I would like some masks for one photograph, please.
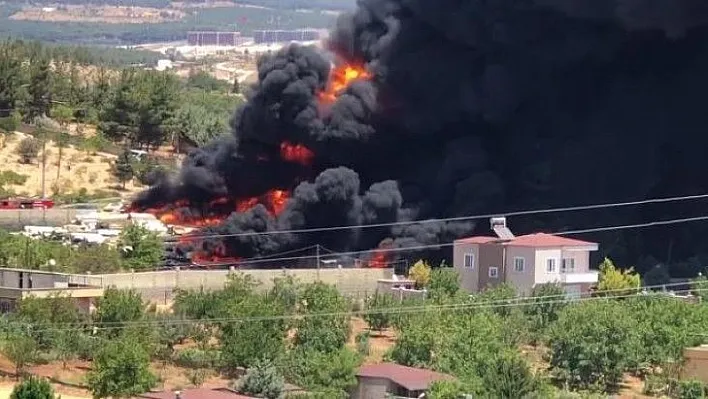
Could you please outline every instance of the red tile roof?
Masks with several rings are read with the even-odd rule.
[[[181,391],[181,398],[184,399],[257,399],[253,397],[241,395],[226,389],[187,389]],[[138,396],[139,398],[152,399],[175,399],[176,395],[174,391],[161,391],[163,392],[147,393]]]
[[[543,248],[546,247],[561,247],[596,246],[596,243],[543,233],[535,233],[516,237],[511,240],[502,240],[496,237],[478,236],[461,239],[454,241],[458,243],[477,244],[484,244],[498,241],[506,245]]]
[[[452,376],[424,369],[408,367],[392,363],[382,363],[378,364],[361,366],[357,374],[358,377],[378,378],[387,379],[401,386],[410,391],[427,390],[434,381],[454,379]]]
[[[472,237],[466,238],[456,240],[455,242],[465,243],[472,244],[484,244],[495,241],[499,240],[500,239],[496,237],[480,236],[476,236]]]
[[[512,240],[508,245],[531,247],[553,247],[586,246],[592,246],[597,245],[596,243],[585,241],[554,235],[543,233],[536,233],[527,235],[519,236]]]

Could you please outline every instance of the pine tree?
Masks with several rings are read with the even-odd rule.
[[[30,81],[28,90],[30,98],[26,105],[25,116],[26,120],[30,122],[34,121],[37,117],[49,115],[52,98],[52,73],[49,59],[45,57],[41,57],[32,59],[31,64]]]
[[[9,117],[14,109],[18,98],[18,92],[21,81],[20,77],[21,73],[21,63],[9,42],[0,44],[0,117]]]
[[[15,386],[9,399],[54,399],[55,397],[54,391],[50,383],[45,379],[32,376],[24,380],[19,384]]]
[[[232,88],[232,93],[236,94],[240,93],[240,84],[238,80],[238,78],[237,76],[234,80]]]
[[[113,174],[121,183],[124,190],[125,188],[125,183],[133,178],[134,174],[130,153],[126,151],[118,157],[113,166],[112,170]]]

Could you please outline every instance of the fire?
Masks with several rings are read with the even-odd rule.
[[[368,264],[367,264],[369,268],[385,268],[387,267],[389,262],[388,261],[385,252],[378,252],[373,255],[373,256],[368,262]]]
[[[309,165],[314,157],[314,153],[308,148],[301,144],[294,144],[287,142],[283,142],[280,146],[280,152],[281,158],[287,161],[299,163],[303,165]]]
[[[325,103],[330,103],[334,102],[341,92],[355,80],[360,79],[370,79],[371,75],[362,65],[344,64],[333,69],[330,78],[330,82],[326,90],[320,93],[319,96],[320,100]]]
[[[238,199],[231,199],[227,197],[222,197],[211,200],[206,208],[196,212],[187,208],[201,208],[197,206],[192,207],[188,201],[184,200],[177,201],[173,204],[155,208],[146,209],[142,212],[153,214],[165,224],[189,227],[206,227],[219,225],[233,212],[245,212],[262,203],[272,215],[276,216],[283,211],[290,196],[290,191],[278,189],[272,189],[260,196]],[[131,207],[129,212],[136,212],[135,207]]]

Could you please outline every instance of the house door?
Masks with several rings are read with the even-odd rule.
[[[564,288],[566,295],[567,299],[579,299],[581,296],[581,286],[577,284],[573,285],[566,285]]]

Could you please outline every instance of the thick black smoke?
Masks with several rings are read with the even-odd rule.
[[[357,11],[341,17],[329,41],[339,60],[366,64],[374,78],[351,84],[332,106],[322,106],[316,94],[326,86],[330,67],[327,56],[314,49],[293,45],[259,61],[259,81],[246,105],[233,117],[234,135],[191,153],[176,181],[159,183],[136,201],[140,206],[186,198],[195,203],[226,195],[240,197],[259,195],[272,188],[295,189],[284,213],[273,219],[262,206],[231,217],[213,232],[236,233],[414,220],[510,210],[680,195],[708,191],[708,177],[702,164],[707,152],[708,34],[708,2],[702,0],[359,0]],[[388,245],[411,246],[444,242],[471,231],[473,222],[304,234],[260,235],[225,240],[230,251],[241,256],[263,255],[317,243],[339,250],[368,249],[389,237]],[[684,225],[661,229],[609,233],[602,248],[625,260],[635,260],[639,254],[651,254],[660,259],[682,257],[706,251],[702,226]],[[512,229],[520,233],[538,229],[573,229],[681,217],[698,207],[682,205],[634,209],[627,208],[588,213],[541,215],[510,221]],[[277,157],[282,141],[304,144],[317,154],[309,168],[286,162]]]

